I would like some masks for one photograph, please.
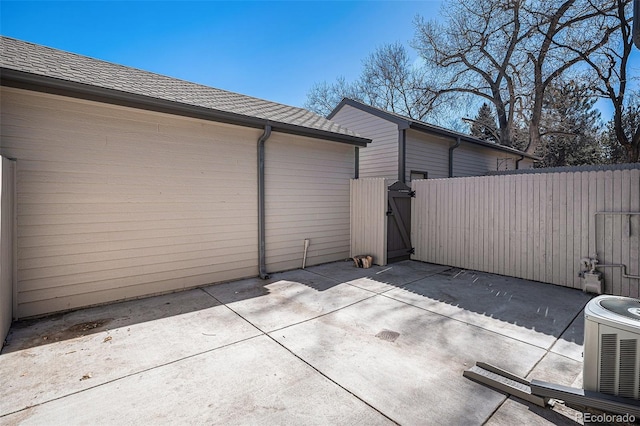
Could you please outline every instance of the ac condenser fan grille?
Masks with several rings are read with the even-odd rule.
[[[585,390],[594,391],[640,401],[640,300],[621,296],[603,295],[593,299],[586,304],[584,312],[585,318],[584,344],[583,385]]]
[[[601,347],[600,370],[600,391],[606,393],[615,394],[616,361],[617,345],[617,334],[601,334]]]
[[[637,350],[637,340],[633,339],[620,339],[620,365],[618,395],[623,397],[634,398],[635,388],[634,390],[635,379],[637,375],[635,362]]]
[[[640,370],[637,365],[638,345],[638,339],[625,339],[616,334],[602,333],[601,338],[600,367],[599,388],[601,392],[628,398],[637,398],[636,395],[640,395]]]

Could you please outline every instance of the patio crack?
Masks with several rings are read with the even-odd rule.
[[[62,399],[113,383],[141,374],[183,361],[189,359],[209,353],[243,342],[262,336],[259,334],[235,341],[207,350],[189,355],[160,364],[133,372],[127,374],[95,385],[62,395],[31,405],[22,408],[17,410],[0,414],[0,419],[4,417],[18,413]]]
[[[546,351],[534,364],[523,377],[525,378],[529,376],[542,361],[551,353],[565,358],[572,359],[566,355],[552,352],[553,347],[555,346],[558,341],[571,326],[581,313],[583,313],[584,309],[589,301],[586,301],[584,305],[568,323],[555,340],[549,347]],[[506,395],[503,401],[493,410],[482,424],[485,425],[503,406],[508,400],[514,398],[519,401],[523,401],[518,398],[511,395]],[[527,403],[526,400],[522,402]]]
[[[336,309],[308,319],[276,329],[266,332],[261,329],[246,318],[241,314],[211,295],[209,295],[228,309],[241,318],[269,339],[285,350],[301,362],[306,365],[318,374],[330,382],[370,408],[394,424],[399,425],[400,423],[393,419],[377,408],[324,373],[312,364],[301,357],[286,346],[270,335],[272,333],[325,316],[375,297],[379,294],[373,294],[368,297]],[[252,338],[259,337],[257,336],[253,336]]]

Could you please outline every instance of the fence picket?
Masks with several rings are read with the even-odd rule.
[[[412,181],[416,196],[412,203],[412,239],[415,250],[413,259],[579,288],[583,283],[577,275],[580,258],[596,255],[601,264],[625,264],[629,275],[640,275],[640,215],[610,214],[605,212],[640,212],[640,169],[549,173]],[[386,228],[376,229],[377,222],[386,223],[386,182],[382,179],[361,179],[351,181],[351,248],[354,255],[363,250],[381,256],[386,249]],[[602,268],[606,292],[625,296],[639,297],[640,280],[622,278],[622,268]]]
[[[640,215],[635,215],[630,218],[631,224],[631,235],[629,243],[629,257],[630,261],[628,270],[630,275],[640,276]],[[629,200],[629,209],[633,212],[640,212],[640,170],[631,170],[629,182],[630,195]],[[640,280],[631,280],[629,288],[629,296],[637,298],[640,297]]]
[[[621,241],[621,251],[620,256],[622,263],[631,266],[630,249],[630,244],[632,237],[631,226],[632,224],[633,216],[621,216],[622,221],[621,224],[622,227],[621,232],[622,236]],[[631,194],[630,190],[631,180],[631,174],[629,170],[621,171],[620,180],[621,180],[620,191],[620,211],[631,211],[630,204]],[[622,278],[621,285],[621,294],[630,294],[630,290],[631,280],[627,278]]]
[[[571,286],[575,288],[580,288],[581,286],[580,279],[578,275],[580,268],[579,261],[583,256],[581,246],[582,242],[581,238],[582,234],[581,230],[583,213],[582,210],[582,173],[573,173],[573,185],[572,189],[573,193],[572,218],[569,222],[571,226],[571,234],[573,237],[573,258],[568,260],[570,269],[572,275]]]

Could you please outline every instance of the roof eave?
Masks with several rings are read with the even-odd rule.
[[[399,129],[411,128],[419,131],[435,133],[441,135],[455,138],[459,137],[462,141],[518,155],[538,161],[542,160],[539,157],[508,147],[483,141],[458,132],[452,131],[423,123],[412,119],[404,119],[394,114],[385,111],[348,98],[343,99],[326,118],[331,119],[346,105],[347,105],[366,112],[378,117],[397,124]]]
[[[285,123],[272,121],[260,118],[162,99],[61,79],[17,70],[0,66],[0,85],[84,99],[159,112],[255,128],[263,128],[267,125],[271,125],[273,130],[285,133],[317,138],[362,147],[366,147],[371,141],[366,138]]]
[[[344,98],[327,116],[327,119],[331,120],[345,105],[348,105],[371,114],[378,117],[394,123],[398,125],[399,129],[404,129],[410,127],[411,120],[401,118],[376,108],[348,98]]]
[[[480,140],[464,134],[449,130],[427,125],[417,122],[412,121],[410,124],[410,128],[421,131],[426,131],[450,137],[457,138],[459,137],[462,141],[485,147],[518,155],[524,156],[524,157],[539,161],[539,157],[527,153],[513,148]]]

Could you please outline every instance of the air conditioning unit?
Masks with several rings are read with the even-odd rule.
[[[592,299],[586,306],[584,312],[584,352],[583,379],[584,389],[639,400],[640,396],[640,300],[624,297],[605,295]]]

